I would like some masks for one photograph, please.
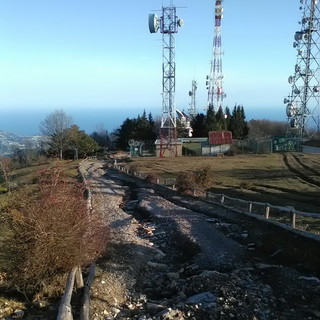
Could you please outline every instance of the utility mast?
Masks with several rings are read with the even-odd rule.
[[[218,110],[220,106],[223,107],[223,100],[226,96],[223,89],[222,59],[221,40],[221,22],[223,15],[222,0],[215,0],[215,22],[214,35],[212,56],[210,73],[207,77],[206,85],[208,92],[208,96],[206,110],[210,107],[212,107],[217,110]]]
[[[169,156],[177,156],[176,110],[175,103],[175,76],[176,72],[175,55],[175,35],[178,31],[178,27],[182,26],[184,22],[176,16],[176,8],[172,4],[168,7],[162,7],[162,15],[160,18],[155,14],[149,14],[149,29],[150,33],[156,33],[159,29],[162,34],[162,80],[162,112],[160,134],[160,157],[164,157],[165,154]]]
[[[297,59],[295,67],[294,74],[289,77],[288,81],[291,86],[291,92],[288,97],[283,100],[286,105],[286,111],[288,119],[288,136],[296,138],[299,142],[312,137],[315,131],[319,131],[319,110],[320,86],[319,82],[320,78],[320,17],[319,4],[317,0],[300,0],[300,9],[302,13],[302,18],[300,22],[301,26],[301,30],[295,33],[293,46],[297,51]]]
[[[195,117],[197,113],[196,106],[196,96],[197,84],[196,80],[193,80],[192,83],[192,88],[190,92],[189,90],[189,95],[191,99],[190,106],[189,110],[188,110],[190,117]]]

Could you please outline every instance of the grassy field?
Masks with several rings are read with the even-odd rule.
[[[320,213],[320,155],[313,154],[293,153],[285,154],[253,155],[243,155],[219,157],[188,157],[166,158],[133,158],[133,160],[125,165],[132,171],[136,171],[145,174],[155,174],[161,178],[168,179],[175,178],[178,174],[183,173],[187,175],[202,168],[209,166],[213,179],[213,185],[206,190],[216,193],[222,193],[234,197],[246,200],[262,202],[282,206],[291,206],[298,210],[308,212]],[[320,220],[311,219],[307,219],[299,217],[297,221],[305,229],[315,228],[317,232],[320,232]]]

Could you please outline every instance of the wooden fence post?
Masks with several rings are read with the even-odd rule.
[[[252,212],[252,202],[248,202],[248,209],[247,207],[248,213],[250,213]]]
[[[84,285],[82,273],[81,268],[79,265],[76,269],[75,276],[75,284],[77,288],[82,288]]]
[[[94,278],[95,272],[95,264],[93,263],[90,265],[88,277],[85,284],[83,298],[83,303],[82,307],[80,311],[80,320],[89,320],[90,318],[89,314],[90,304],[90,291],[92,283]]]
[[[223,196],[225,195],[221,195],[220,203],[223,204],[224,204],[225,197]]]
[[[291,214],[291,224],[293,228],[296,228],[296,214],[292,209]]]
[[[264,217],[267,219],[269,219],[270,213],[270,206],[267,204],[265,204],[265,212]]]
[[[65,292],[62,298],[62,300],[60,304],[58,313],[57,320],[71,320],[73,319],[72,312],[71,304],[71,300],[73,289],[75,276],[76,270],[78,268],[73,268],[71,272],[69,274],[67,280]]]

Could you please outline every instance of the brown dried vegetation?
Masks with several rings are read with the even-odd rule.
[[[84,189],[83,184],[65,179],[61,176],[61,171],[57,168],[39,172],[39,182],[35,188],[25,187],[14,193],[10,198],[7,206],[1,212],[1,219],[7,232],[1,243],[1,268],[7,273],[7,288],[18,288],[30,297],[40,293],[48,295],[60,294],[59,279],[75,266],[86,265],[95,260],[105,250],[108,234],[107,226],[97,217],[93,216],[88,212],[86,199],[84,199]],[[48,288],[55,284],[52,289],[48,293]]]

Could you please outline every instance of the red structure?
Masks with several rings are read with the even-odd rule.
[[[232,144],[232,132],[230,131],[210,131],[209,134],[209,144],[212,145],[219,145],[228,144]]]

